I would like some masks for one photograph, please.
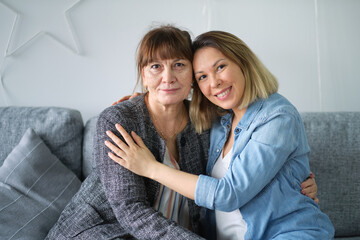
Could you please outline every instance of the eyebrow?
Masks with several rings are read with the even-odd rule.
[[[162,59],[154,58],[152,59],[150,59],[149,63],[156,62],[164,61],[166,59]],[[181,60],[186,60],[183,58],[176,58],[178,59],[174,59],[172,62],[180,61]]]
[[[226,59],[224,58],[220,58],[219,60],[215,61],[215,63],[211,66],[214,67],[221,61]],[[203,73],[203,71],[198,71],[194,73],[195,75],[201,73]]]
[[[182,60],[186,60],[183,58],[178,58],[173,61],[174,62],[181,61]]]

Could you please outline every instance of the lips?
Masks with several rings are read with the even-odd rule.
[[[178,90],[180,88],[173,88],[171,89],[162,89],[162,91],[167,92],[173,92]]]
[[[231,89],[231,87],[228,88],[215,95],[217,98],[224,98],[230,93]]]

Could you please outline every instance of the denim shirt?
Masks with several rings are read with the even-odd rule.
[[[330,220],[325,214],[321,212],[318,205],[310,198],[302,194],[300,184],[310,175],[309,159],[309,148],[302,120],[295,107],[279,94],[275,93],[266,99],[260,99],[249,105],[243,117],[234,130],[235,135],[233,149],[233,155],[227,172],[223,178],[217,179],[201,174],[196,185],[195,203],[206,208],[229,212],[239,208],[248,226],[245,239],[270,239],[276,237],[283,239],[332,239],[334,235],[334,229]],[[206,172],[211,175],[212,170],[230,132],[233,113],[229,113],[221,118],[211,129],[209,156]],[[210,223],[215,221],[211,218]]]

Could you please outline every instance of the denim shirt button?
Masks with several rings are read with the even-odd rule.
[[[219,152],[221,150],[217,149],[216,151]]]
[[[238,129],[235,129],[235,132],[238,133],[240,132],[240,129],[236,128]]]
[[[226,127],[227,127],[228,130],[230,127],[230,125],[228,123]]]

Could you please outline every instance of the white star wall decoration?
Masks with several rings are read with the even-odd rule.
[[[29,0],[1,0],[0,3],[16,15],[15,16],[5,52],[5,57],[13,56],[14,54],[19,52],[41,37],[47,37],[55,41],[64,47],[76,54],[80,54],[79,44],[69,16],[71,10],[75,8],[82,0],[58,0],[54,1],[44,0],[31,0],[31,5],[29,5]]]

